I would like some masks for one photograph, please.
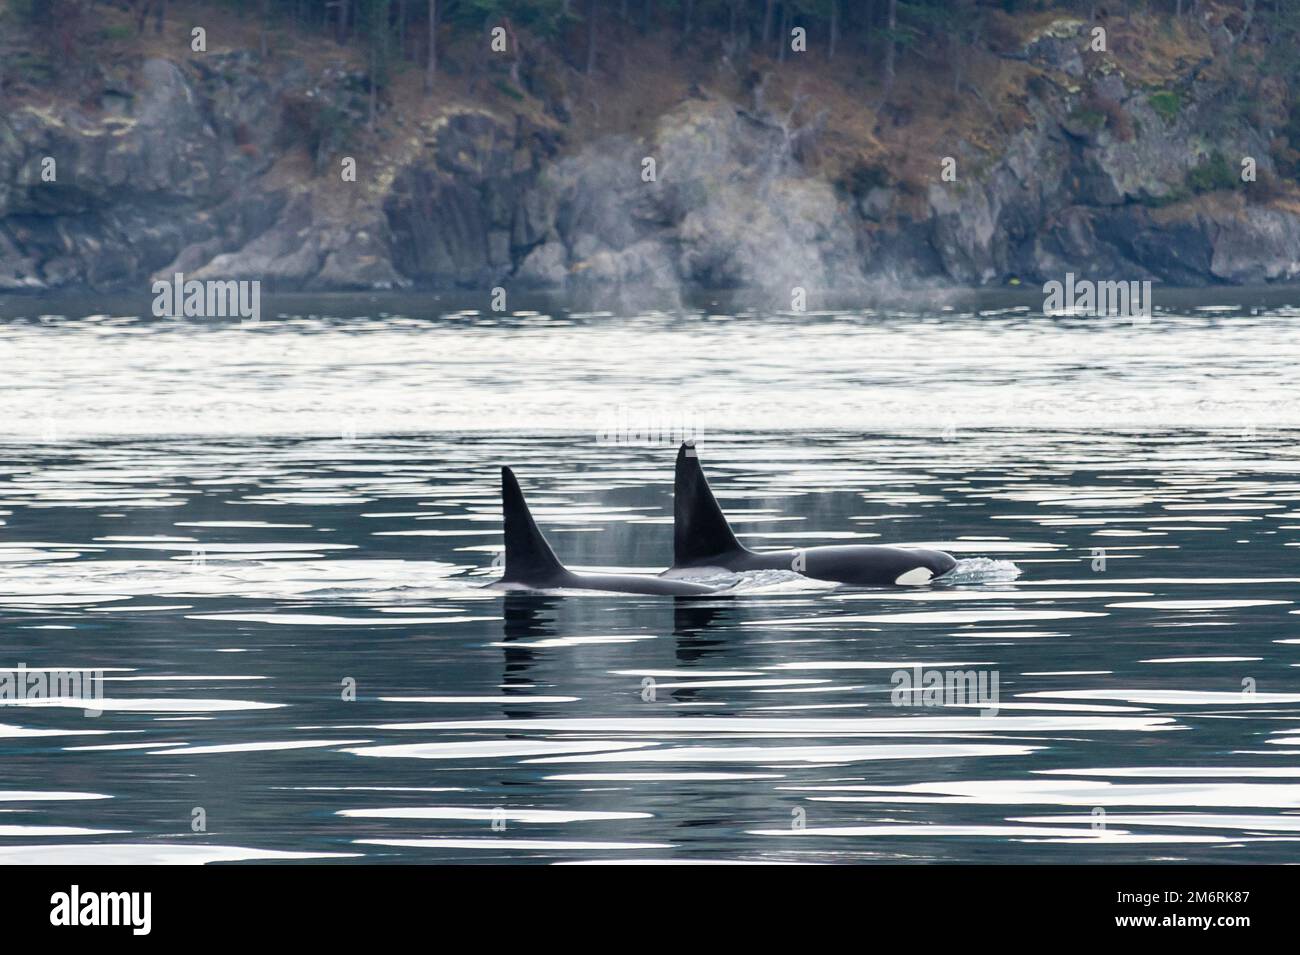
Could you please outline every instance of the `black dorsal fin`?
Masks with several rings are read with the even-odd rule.
[[[514,474],[509,467],[502,467],[502,506],[504,522],[504,541],[505,563],[502,581],[529,583],[547,582],[565,570],[534,521]]]
[[[735,537],[703,474],[693,442],[682,443],[676,459],[674,495],[674,566],[696,563],[726,553],[745,550]]]

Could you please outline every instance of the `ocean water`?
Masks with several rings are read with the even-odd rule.
[[[503,315],[410,295],[270,299],[259,324],[149,319],[136,302],[27,300],[0,303],[0,861],[643,862],[1291,862],[1300,854],[1300,333],[1286,291],[1166,294],[1150,323],[1040,314],[1041,300],[1001,295],[793,315],[719,301],[688,312],[576,313],[549,301]],[[705,599],[490,591],[500,544],[498,467],[513,465],[556,552],[571,568],[656,572],[671,562],[672,460],[679,437],[690,436],[737,533],[753,548],[869,541],[940,546],[961,560],[956,574],[924,587],[855,590],[773,572],[725,579],[727,592]],[[94,671],[92,698],[31,689],[66,670]]]

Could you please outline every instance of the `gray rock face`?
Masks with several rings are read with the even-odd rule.
[[[1209,269],[1216,278],[1235,283],[1255,283],[1264,281],[1293,280],[1300,276],[1300,217],[1277,210],[1248,206],[1238,203],[1213,219],[1217,240],[1213,245]]]
[[[1085,23],[1081,20],[1059,19],[1030,38],[1024,47],[1023,54],[1029,61],[1066,74],[1072,77],[1083,77],[1085,70],[1082,53]]]
[[[520,122],[513,130],[486,113],[464,113],[451,117],[439,127],[430,148],[416,162],[400,170],[383,202],[394,267],[408,278],[433,285],[482,287],[505,280],[544,238],[554,216],[537,184],[542,163],[554,148],[549,134]]]
[[[293,287],[390,288],[405,281],[392,269],[385,222],[377,215],[341,225],[319,215],[305,188],[294,194],[267,183],[267,174],[286,141],[299,131],[289,126],[281,97],[289,86],[305,82],[303,68],[292,63],[271,82],[261,79],[252,56],[214,53],[183,66],[166,59],[148,59],[113,89],[112,108],[92,118],[70,104],[54,110],[19,109],[0,117],[0,288],[36,291],[67,286],[102,288],[146,287],[152,276],[182,272],[198,278],[254,278]],[[41,179],[41,159],[55,159],[55,180]]]
[[[9,272],[11,261],[23,262],[26,282],[35,289],[68,284],[115,285],[173,258],[187,241],[211,235],[225,195],[214,185],[222,179],[225,164],[178,68],[166,60],[148,60],[140,67],[130,117],[111,116],[94,123],[70,108],[60,112],[23,108],[0,118],[0,205],[0,226],[7,235],[6,245],[19,253],[5,256],[3,272]],[[53,180],[41,177],[44,158],[53,160]],[[211,210],[197,222],[201,210]]]
[[[1236,181],[1243,156],[1255,158],[1261,176],[1273,171],[1266,134],[1222,109],[1222,90],[1198,80],[1177,91],[1135,91],[1104,60],[1098,68],[1075,56],[1088,42],[1080,21],[1059,21],[1027,44],[1024,57],[1056,72],[1056,83],[1028,103],[1034,124],[1012,137],[1004,154],[972,181],[933,184],[928,193],[927,242],[937,253],[939,277],[963,283],[987,283],[1015,277],[1037,281],[1059,278],[1065,272],[1190,284],[1291,280],[1297,275],[1299,217],[1287,209],[1247,205],[1250,185]],[[924,257],[916,256],[914,274],[924,274]]]
[[[793,159],[789,130],[741,113],[728,102],[693,100],[660,119],[653,141],[606,140],[558,162],[538,181],[533,202],[553,212],[553,225],[523,261],[518,274],[528,282],[562,284],[577,288],[608,285],[626,292],[675,290],[685,285],[719,288],[758,287],[789,297],[794,286],[821,291],[859,281],[863,271],[858,261],[855,212],[851,200],[837,195],[827,183],[805,174]]]
[[[1241,118],[1225,119],[1213,85],[1193,79],[1175,91],[1138,90],[1115,69],[1087,54],[1083,22],[1063,19],[1031,38],[1019,55],[1045,73],[1025,104],[1031,120],[991,155],[968,143],[956,143],[957,181],[932,178],[920,192],[877,180],[853,195],[818,176],[803,158],[817,130],[700,93],[663,115],[643,140],[624,136],[567,146],[554,128],[469,108],[452,112],[414,139],[389,168],[358,170],[358,181],[340,193],[337,166],[364,114],[363,81],[336,68],[314,76],[300,63],[266,67],[249,54],[212,54],[183,63],[153,58],[105,83],[101,110],[90,116],[75,106],[15,109],[0,117],[0,291],[38,291],[62,287],[144,288],[154,275],[261,280],[270,287],[322,290],[404,287],[543,287],[625,304],[690,287],[761,289],[780,307],[800,287],[810,296],[871,288],[879,282],[980,284],[1058,278],[1065,272],[1186,284],[1300,279],[1300,217],[1282,204],[1251,204],[1248,186],[1232,181],[1243,155],[1270,172],[1268,137]],[[56,181],[42,181],[41,159],[57,160]]]

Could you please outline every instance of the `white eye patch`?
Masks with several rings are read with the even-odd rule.
[[[895,581],[895,585],[920,585],[928,583],[933,577],[932,573],[928,568],[922,567],[917,567],[903,573]]]

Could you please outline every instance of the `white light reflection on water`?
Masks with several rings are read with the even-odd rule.
[[[397,859],[404,861],[626,861],[1292,861],[1300,796],[1293,746],[1300,746],[1300,429],[1294,311],[1168,316],[1143,327],[1023,315],[860,313],[766,319],[645,316],[629,319],[266,319],[259,328],[29,318],[0,323],[0,584],[1,668],[102,670],[113,691],[89,718],[80,698],[6,700],[5,861],[154,862]],[[672,446],[599,445],[600,417],[614,406],[691,408],[706,470],[751,547],[863,540],[945,546],[962,560],[956,574],[922,589],[852,590],[772,572],[734,577],[728,596],[695,601],[609,595],[509,597],[485,589],[500,542],[496,468],[514,464],[559,555],[574,567],[658,571],[670,560]],[[894,706],[894,673],[915,669],[999,674],[998,714],[966,701]],[[220,803],[221,835],[195,845],[190,810]],[[211,652],[238,652],[239,669],[212,666]],[[1107,828],[1093,830],[1091,810],[1107,809]]]

